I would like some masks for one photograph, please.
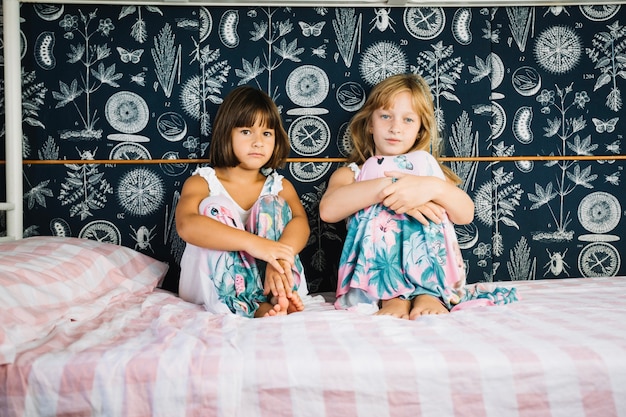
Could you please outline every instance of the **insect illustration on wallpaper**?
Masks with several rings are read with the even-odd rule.
[[[544,274],[544,278],[549,272],[556,277],[562,273],[568,274],[566,267],[569,268],[569,265],[564,261],[568,248],[562,253],[556,251],[552,253],[547,249],[546,250],[550,258],[549,262],[544,265],[544,268],[548,268]]]
[[[620,182],[620,177],[621,173],[618,171],[615,172],[609,175],[605,175],[605,182],[607,182],[613,185],[618,186]]]
[[[321,35],[322,28],[323,28],[326,22],[322,21],[314,24],[310,24],[302,21],[298,21],[299,25],[302,31],[302,34],[306,37],[312,36],[316,37]]]
[[[138,64],[144,51],[143,49],[131,50],[127,50],[121,47],[116,47],[117,50],[120,56],[121,61],[124,63],[130,63],[134,64]]]
[[[130,76],[131,80],[131,82],[135,83],[141,86],[145,86],[145,79],[146,73],[144,72],[140,72],[139,74],[133,75]]]
[[[614,132],[616,125],[619,120],[619,116],[605,121],[594,117],[591,119],[595,126],[596,132],[601,133],[610,133]]]
[[[128,227],[134,232],[128,235],[136,242],[134,249],[137,250],[141,250],[150,249],[150,251],[154,252],[151,246],[150,242],[155,236],[153,233],[156,227],[156,225],[150,229],[145,226],[140,226],[138,230],[135,230],[132,225]]]
[[[559,16],[562,13],[564,13],[569,16],[570,16],[570,14],[565,6],[550,6],[543,15],[544,18],[549,12],[555,16]]]
[[[375,16],[370,22],[370,24],[375,23],[370,29],[370,34],[375,28],[382,32],[388,29],[395,33],[395,30],[391,24],[397,23],[390,17],[391,8],[376,8],[375,11]]]
[[[316,48],[311,48],[312,54],[313,55],[323,59],[326,58],[327,54],[326,50],[327,48],[328,47],[324,44],[323,44]]]
[[[615,140],[610,144],[606,145],[606,150],[615,154],[619,154],[621,151],[620,140]]]

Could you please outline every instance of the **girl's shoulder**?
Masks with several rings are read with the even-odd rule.
[[[355,179],[357,178],[360,172],[361,168],[361,167],[354,162],[352,162],[347,165],[344,167],[352,171],[353,174]]]
[[[192,177],[194,175],[198,175],[206,179],[207,178],[211,176],[215,176],[215,169],[209,166],[205,166],[203,167],[199,167],[195,169],[192,173]]]

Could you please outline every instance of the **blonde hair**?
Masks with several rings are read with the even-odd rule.
[[[290,144],[288,135],[283,126],[279,110],[267,93],[249,86],[241,86],[232,90],[226,97],[218,109],[214,122],[213,133],[210,146],[209,159],[213,167],[236,167],[239,163],[232,146],[232,130],[236,128],[253,126],[257,120],[263,125],[274,130],[275,138],[275,143],[272,155],[270,159],[263,168],[271,168],[276,169],[283,166],[290,151]]]
[[[443,144],[439,135],[432,96],[429,86],[421,76],[414,74],[398,74],[385,79],[373,87],[364,105],[352,118],[349,127],[353,148],[348,158],[348,163],[353,162],[361,165],[369,158],[375,155],[375,146],[372,134],[369,129],[373,112],[378,109],[388,109],[397,95],[403,92],[409,92],[412,97],[414,111],[418,114],[421,120],[421,125],[414,144],[409,151],[424,150],[430,152],[437,160],[443,150]],[[451,169],[440,163],[446,177],[457,185],[461,183],[460,179]]]

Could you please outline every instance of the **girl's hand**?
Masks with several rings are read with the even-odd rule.
[[[264,286],[264,294],[267,295],[271,293],[273,297],[280,296],[291,297],[292,290],[294,283],[293,275],[292,273],[291,264],[285,260],[280,259],[279,262],[284,273],[280,272],[270,264],[267,264]]]
[[[424,225],[429,225],[429,220],[439,225],[442,221],[445,213],[445,209],[437,203],[431,202],[430,202],[407,211],[406,214],[414,218]]]
[[[426,204],[431,202],[433,194],[432,188],[438,185],[432,181],[442,181],[437,178],[431,177],[417,176],[396,171],[389,171],[384,174],[393,181],[382,191],[382,204],[399,214],[406,213]]]
[[[251,241],[251,245],[244,250],[254,258],[265,261],[281,274],[287,274],[279,262],[279,260],[285,261],[289,266],[289,270],[295,261],[295,256],[293,248],[286,244],[268,239],[263,238],[256,236],[258,238]]]

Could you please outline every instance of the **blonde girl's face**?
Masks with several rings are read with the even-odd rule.
[[[239,162],[239,166],[246,169],[251,169],[255,170],[260,169],[271,159],[274,150],[275,142],[275,131],[260,123],[260,118],[257,118],[254,125],[249,127],[237,127],[232,130],[232,142],[233,150]]]
[[[376,155],[389,156],[407,153],[414,145],[421,127],[421,117],[414,111],[412,97],[410,92],[406,91],[397,94],[391,102],[389,108],[385,109],[381,108],[375,110],[372,114],[370,121],[370,132],[373,136]]]

